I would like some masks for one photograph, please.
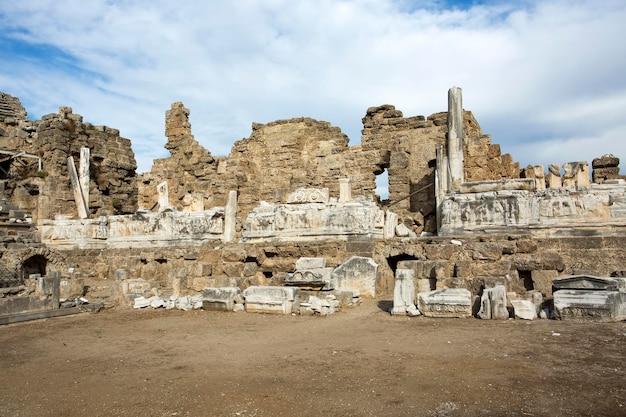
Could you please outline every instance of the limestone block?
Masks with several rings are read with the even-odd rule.
[[[555,317],[564,320],[597,321],[620,321],[626,319],[626,294],[625,290],[617,291],[589,290],[581,290],[561,289],[553,293],[554,301],[554,309]]]
[[[391,310],[391,315],[407,315],[408,310],[415,308],[415,282],[414,271],[411,269],[397,269],[395,275],[394,297],[393,302],[393,306]]]
[[[401,223],[395,226],[395,235],[399,237],[417,237],[417,234],[413,231],[408,228],[405,224]]]
[[[484,289],[481,299],[481,307],[478,313],[478,317],[485,319],[506,320],[510,317],[506,306],[507,304],[506,289],[503,285],[499,285],[493,288]]]
[[[304,269],[308,269],[325,268],[326,266],[326,259],[324,258],[300,257],[296,262],[295,267],[296,270]]]
[[[204,288],[203,291],[202,305],[204,310],[223,311],[233,311],[235,305],[241,298],[241,289],[237,287],[221,287],[219,288]]]
[[[516,319],[533,320],[537,317],[537,308],[533,302],[529,300],[510,300],[513,307],[515,316]]]
[[[472,298],[469,290],[456,288],[457,289],[443,289],[431,291],[423,293],[418,293],[418,307],[421,313],[427,317],[456,317],[460,318],[471,317],[472,313]]]
[[[67,279],[61,279],[60,284],[60,298],[65,299],[69,299],[79,297],[83,295],[85,291],[84,282],[84,278],[74,276],[74,277]]]
[[[559,270],[546,269],[548,270],[535,270],[531,271],[531,277],[533,285],[533,289],[549,297],[551,296],[552,292],[553,281],[559,274]]]
[[[461,193],[479,193],[499,191],[510,190],[516,190],[537,191],[537,181],[533,178],[524,178],[522,179],[516,179],[496,180],[462,183],[460,189]]]
[[[552,280],[552,285],[555,290],[567,289],[574,290],[591,290],[612,291],[616,291],[624,287],[623,280],[624,279],[608,277],[600,277],[589,275],[569,275],[565,276],[557,277]]]
[[[590,185],[589,173],[589,169],[588,162],[583,161],[581,162],[571,162],[563,164],[564,173],[563,178],[563,187],[582,187]]]
[[[299,188],[294,192],[289,195],[287,199],[287,203],[329,203],[329,188],[317,189]]]
[[[144,308],[150,306],[151,303],[150,300],[142,296],[141,296],[134,298],[134,303],[133,308],[137,309]]]
[[[500,259],[502,255],[502,246],[496,243],[486,242],[479,242],[473,245],[473,251],[472,256],[474,260],[486,260],[495,261]]]
[[[372,298],[376,297],[376,285],[378,273],[378,266],[372,258],[353,256],[333,271],[332,276],[333,288],[340,290],[346,290],[350,289],[359,291],[362,296]]]
[[[384,239],[394,238],[396,231],[396,227],[398,223],[398,215],[395,213],[386,210],[385,215],[385,219],[383,235]]]
[[[611,154],[606,154],[602,156],[592,160],[592,167],[594,170],[598,168],[609,168],[618,167],[620,162],[619,158]]]
[[[309,269],[299,269],[292,273],[288,274],[285,278],[285,285],[291,285],[301,287],[305,287],[314,288],[322,290],[330,290],[334,289],[333,280],[332,281],[333,268],[313,268]]]
[[[151,303],[150,304],[151,307],[156,309],[157,308],[165,307],[165,301],[161,298],[155,295],[151,297],[147,300]]]
[[[252,286],[244,290],[245,308],[247,312],[271,313],[278,314],[291,314],[295,307],[297,311],[296,298],[299,288],[293,287],[261,286]]]

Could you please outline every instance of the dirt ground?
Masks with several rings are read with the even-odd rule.
[[[0,327],[0,416],[436,416],[626,416],[626,323],[595,324],[554,321],[484,321],[477,319],[441,319],[393,317],[386,312],[390,302],[371,300],[356,308],[325,317],[284,316],[200,311],[116,310],[9,325]]]

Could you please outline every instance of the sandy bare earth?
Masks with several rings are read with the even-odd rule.
[[[0,327],[0,416],[477,416],[626,416],[626,323],[595,324],[552,321],[484,321],[476,319],[441,319],[394,317],[385,312],[390,302],[369,300],[359,307],[326,317],[281,316],[260,314],[120,309]]]

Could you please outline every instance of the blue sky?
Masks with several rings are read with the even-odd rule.
[[[407,116],[424,115],[446,110],[448,87],[463,87],[465,108],[473,111],[485,133],[523,165],[588,160],[607,153],[626,158],[626,5],[622,0],[466,1],[351,0],[308,0],[171,1],[91,0],[86,7],[82,0],[24,0],[0,3],[0,91],[19,97],[32,118],[59,111],[57,107],[69,105],[88,122],[114,127],[132,141],[141,172],[150,170],[152,159],[166,156],[163,115],[173,101],[183,101],[191,111],[191,124],[197,140],[215,155],[226,156],[235,141],[250,136],[252,122],[262,122],[306,116],[331,122],[349,136],[353,145],[360,142],[361,119],[370,105],[393,104]]]

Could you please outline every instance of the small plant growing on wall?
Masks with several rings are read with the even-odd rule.
[[[121,211],[122,205],[121,201],[118,199],[113,199],[112,201],[112,205],[114,209],[118,212]]]
[[[37,172],[37,176],[40,178],[46,178],[48,176],[48,172],[44,170],[40,170]]]

